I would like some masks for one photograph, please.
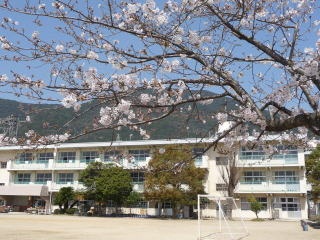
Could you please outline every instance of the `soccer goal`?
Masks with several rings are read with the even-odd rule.
[[[198,195],[198,204],[197,208],[198,218],[198,240],[213,239],[221,239],[232,240],[241,239],[248,235],[248,231],[245,225],[241,215],[241,211],[238,207],[234,198],[230,197],[222,197],[210,195]],[[238,217],[233,217],[234,214]]]

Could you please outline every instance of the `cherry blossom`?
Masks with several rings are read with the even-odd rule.
[[[0,72],[0,88],[17,96],[27,97],[34,101],[59,102],[63,107],[75,109],[76,118],[86,117],[83,103],[95,102],[96,121],[93,128],[88,127],[85,133],[102,129],[116,129],[125,126],[139,132],[142,138],[150,137],[143,126],[168,116],[178,111],[197,115],[201,123],[209,124],[209,118],[223,124],[230,121],[229,130],[218,136],[217,141],[223,138],[231,141],[238,134],[247,142],[262,135],[278,133],[286,138],[296,132],[303,136],[301,128],[320,136],[319,116],[320,102],[320,75],[319,2],[312,0],[259,1],[213,0],[168,0],[163,2],[151,0],[133,1],[101,1],[97,4],[87,0],[81,3],[76,1],[54,1],[50,4],[39,1],[18,4],[12,0],[8,0],[1,7],[1,13],[0,60],[4,63],[11,62],[15,64],[14,70]],[[77,136],[59,134],[36,139],[43,141],[55,141],[69,139]],[[217,104],[217,111],[201,115],[198,109]],[[47,76],[38,70],[39,66],[45,68]],[[290,138],[300,141],[298,136]]]

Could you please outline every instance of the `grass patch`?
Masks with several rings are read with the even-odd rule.
[[[265,219],[259,218],[255,218],[253,219],[250,220],[256,222],[261,222],[265,221]]]

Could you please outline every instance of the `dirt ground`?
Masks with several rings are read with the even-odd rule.
[[[198,236],[197,220],[169,220],[133,218],[107,218],[66,216],[46,215],[38,215],[6,214],[0,214],[0,239],[9,240],[55,240],[59,239],[86,240],[123,240],[128,239],[133,240],[137,239],[142,240],[196,240]],[[281,240],[285,239],[296,240],[320,240],[320,229],[314,229],[309,227],[308,231],[302,231],[300,222],[294,221],[289,222],[281,221],[268,221],[260,222],[246,221],[245,225],[249,233],[247,237],[241,238],[247,240]],[[204,230],[211,229],[212,224],[218,225],[218,223],[208,221],[202,224]],[[205,238],[208,239],[232,239],[225,236],[212,235],[213,238]],[[237,235],[233,239],[240,239]],[[242,225],[235,222],[238,227]]]

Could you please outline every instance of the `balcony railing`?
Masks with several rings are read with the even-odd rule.
[[[101,161],[100,158],[96,158],[96,159],[88,161],[85,159],[72,159],[68,160],[62,159],[50,159],[47,161],[40,161],[36,160],[28,161],[12,160],[8,161],[7,168],[9,171],[26,170],[61,170],[68,169],[73,170],[71,169],[78,170],[85,169],[90,162]],[[147,158],[146,161],[128,161],[128,159],[122,159],[118,161],[104,161],[104,163],[109,163],[129,169],[146,168],[150,159],[151,158]],[[208,168],[208,161],[207,157],[202,157],[202,162],[196,167]]]
[[[301,188],[299,183],[295,184],[290,184],[286,183],[282,184],[277,184],[270,181],[271,182],[263,182],[259,184],[250,184],[242,182],[241,182],[237,185],[236,190],[237,193],[246,192],[263,192],[267,193],[288,192],[286,193],[295,192],[301,192]]]
[[[254,166],[256,164],[260,166],[263,165],[272,166],[285,165],[298,164],[299,162],[297,153],[283,154],[278,154],[274,155],[271,157],[268,155],[264,154],[261,152],[250,152],[242,151],[244,152],[240,152],[239,158],[240,162],[241,163],[245,165],[252,165]]]

